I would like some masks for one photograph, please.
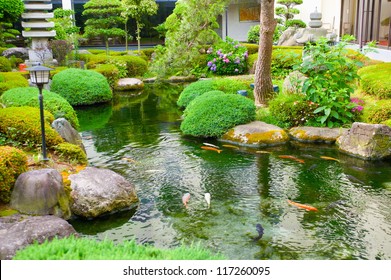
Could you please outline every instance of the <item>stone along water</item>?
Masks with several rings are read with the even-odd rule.
[[[175,104],[181,87],[159,88],[149,86],[139,97],[117,97],[112,104],[78,109],[83,139],[91,165],[108,168],[121,174],[135,184],[140,201],[139,208],[91,221],[75,220],[71,222],[81,235],[100,240],[107,238],[117,242],[134,239],[141,243],[146,243],[165,248],[175,247],[182,243],[189,244],[195,242],[230,259],[391,259],[391,162],[368,162],[341,154],[332,146],[292,144],[265,149],[223,147],[223,142],[185,137],[179,131],[181,112]],[[222,153],[200,149],[204,142],[219,145]],[[289,200],[314,207],[319,211],[309,211],[288,203]],[[186,193],[191,194],[186,209],[182,202],[182,196]],[[209,208],[204,197],[205,192],[211,194],[211,203]],[[281,155],[294,156],[302,160],[292,160],[288,157],[280,158]],[[258,238],[260,230],[259,223],[264,230],[262,238]],[[333,157],[339,160],[324,160],[321,156]]]

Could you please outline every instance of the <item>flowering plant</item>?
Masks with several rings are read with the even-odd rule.
[[[247,68],[247,63],[248,53],[246,47],[242,46],[236,41],[228,37],[227,36],[226,40],[212,47],[207,50],[208,56],[208,61],[207,65],[209,70],[217,74],[222,75],[234,75],[241,74],[245,72]]]

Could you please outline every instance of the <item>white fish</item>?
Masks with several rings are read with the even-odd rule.
[[[213,144],[207,143],[203,143],[203,145],[213,147],[217,149],[220,149],[220,147]]]
[[[208,206],[208,208],[210,208],[211,194],[209,193],[205,193],[204,196]]]
[[[189,202],[191,194],[190,196],[190,193],[185,193],[182,198],[182,201],[185,207],[188,208],[187,203]]]

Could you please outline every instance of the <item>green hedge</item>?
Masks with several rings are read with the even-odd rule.
[[[108,240],[100,241],[84,238],[78,238],[72,236],[62,239],[55,238],[51,241],[46,240],[42,245],[36,243],[18,251],[13,259],[16,260],[218,260],[225,259],[220,255],[215,255],[199,246],[193,245],[189,247],[182,246],[171,249],[159,249],[149,245],[138,245],[134,240],[125,242],[118,244]]]
[[[247,123],[253,121],[255,118],[255,111],[256,109],[253,101],[240,95],[211,92],[212,93],[206,93],[198,97],[191,102],[184,112],[184,119],[180,127],[180,128],[184,134],[199,137],[219,137],[225,133],[231,128],[237,125]]]
[[[88,105],[107,102],[112,99],[112,92],[106,78],[101,74],[91,70],[71,69],[67,69],[55,75],[52,80],[51,91],[55,92],[65,98],[72,106],[83,105]]]
[[[0,95],[4,92],[12,88],[24,87],[28,87],[29,86],[28,81],[24,76],[23,74],[15,72],[11,72],[7,73],[0,73]]]
[[[194,100],[197,97],[205,93],[213,90],[217,90],[222,91],[229,94],[237,94],[237,90],[246,90],[251,93],[252,91],[249,85],[249,83],[235,79],[227,78],[219,78],[215,79],[205,80],[200,80],[191,84],[184,88],[179,97],[177,103],[178,107],[186,108],[190,102]]]
[[[7,146],[0,146],[0,201],[7,203],[10,201],[11,194],[14,184],[16,180],[19,175],[27,170],[27,157],[25,153],[19,149]]]
[[[52,113],[55,118],[59,118],[63,117],[67,119],[71,124],[74,128],[79,129],[79,124],[78,119],[76,113],[68,101],[59,95],[53,92],[47,90],[43,90],[44,109]],[[1,96],[0,101],[2,103],[7,107],[17,107],[26,106],[35,107],[39,108],[39,99],[38,101],[39,92],[37,88],[31,87],[26,87],[24,88],[17,88],[11,89],[7,91]]]
[[[105,76],[111,88],[114,88],[114,86],[116,82],[120,77],[120,72],[118,68],[114,65],[110,64],[100,64],[94,69],[93,70]]]
[[[383,123],[391,119],[391,99],[387,100],[380,100],[364,105],[363,115],[361,117],[362,121],[368,123],[378,124],[379,123]]]
[[[40,110],[37,108],[27,107],[12,107],[0,109],[0,133],[4,134],[9,139],[23,144],[28,146],[35,145],[41,145],[42,141],[41,137],[40,114]],[[46,141],[48,148],[64,142],[60,135],[49,125],[53,122],[54,118],[52,114],[45,110],[45,123]]]
[[[391,99],[391,63],[383,63],[369,66],[359,69],[358,73],[360,77],[360,83],[362,90],[366,93],[377,97],[383,99]]]
[[[259,45],[258,44],[242,43],[240,44],[245,47],[246,47],[247,51],[248,51],[248,55],[255,54],[253,53],[258,53],[259,47]]]
[[[10,72],[12,69],[11,63],[8,58],[1,56],[0,57],[0,72]]]

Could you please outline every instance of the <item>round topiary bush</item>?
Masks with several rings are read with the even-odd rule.
[[[184,134],[200,137],[219,137],[225,133],[231,128],[237,125],[254,121],[256,108],[253,101],[240,95],[229,94],[212,92],[213,93],[206,93],[196,98],[184,112],[185,117],[180,127]]]
[[[14,72],[10,72],[8,73],[0,73],[0,95],[4,92],[12,88],[23,87],[27,87],[29,86],[28,81],[21,73]]]
[[[365,67],[359,69],[358,73],[360,77],[360,84],[363,91],[368,94],[376,96],[382,99],[391,99],[391,63],[381,63],[379,64],[373,65]]]
[[[82,147],[73,144],[64,142],[65,143],[61,143],[54,147],[54,149],[56,152],[62,159],[80,164],[87,164],[88,162],[87,157],[85,153],[81,148]]]
[[[369,123],[377,124],[382,123],[390,119],[391,119],[391,100],[379,100],[371,104],[364,106],[363,114],[361,118],[364,122]]]
[[[8,58],[1,56],[0,57],[0,72],[10,72],[12,70],[11,63]]]
[[[40,112],[38,108],[29,107],[25,106],[26,107],[13,107],[5,108],[0,110],[0,133],[4,134],[9,139],[13,141],[20,142],[21,144],[29,146],[34,145],[41,145],[41,139]],[[53,122],[54,118],[51,112],[45,111],[45,121],[46,143],[48,147],[54,146],[64,142],[60,135],[49,125]]]
[[[137,77],[142,76],[147,72],[148,68],[148,66],[147,61],[138,56],[128,55],[124,56],[114,57],[113,59],[117,60],[117,61],[126,63],[127,71],[127,76],[130,77]]]
[[[19,149],[8,146],[0,146],[0,201],[7,203],[10,201],[11,194],[14,184],[16,180],[19,175],[27,170],[27,157],[25,153]]]
[[[53,92],[47,90],[43,90],[44,109],[48,111],[53,114],[55,118],[59,118],[63,117],[67,119],[71,124],[74,128],[79,129],[79,124],[78,119],[76,113],[71,105],[64,98],[57,94]],[[37,88],[31,87],[27,87],[23,88],[14,88],[7,91],[1,96],[0,101],[2,103],[7,107],[17,107],[26,106],[35,107],[39,108],[39,103],[38,98],[39,92]]]
[[[180,95],[178,99],[177,104],[179,107],[186,108],[190,102],[194,100],[197,97],[203,94],[212,90],[213,90],[213,81],[211,80],[201,80],[196,82],[192,83],[186,87],[184,89]]]
[[[112,92],[106,78],[101,74],[94,71],[77,69],[72,68],[60,72],[53,77],[51,88],[51,91],[56,92],[67,100],[72,106],[83,105],[88,105],[107,102],[112,99]]]

